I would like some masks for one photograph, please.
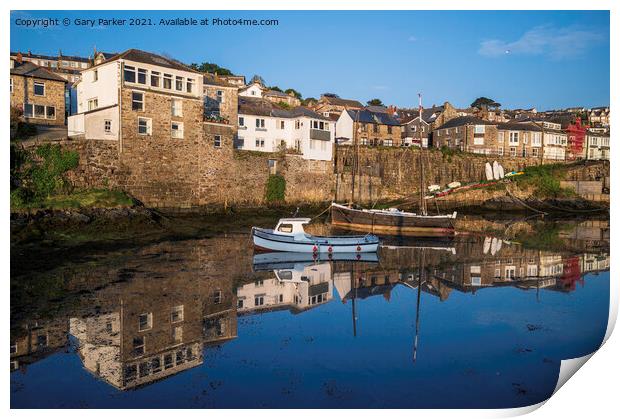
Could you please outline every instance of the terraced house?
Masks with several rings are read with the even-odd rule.
[[[50,71],[31,62],[21,62],[10,59],[10,105],[23,113],[23,118],[26,122],[43,125],[65,125],[65,94],[66,80]]]
[[[481,154],[499,154],[499,147],[497,141],[497,125],[493,123],[474,116],[460,116],[452,119],[437,128],[433,132],[433,142],[435,147],[440,148],[445,147],[466,152]]]
[[[379,112],[374,112],[366,108],[359,110],[347,110],[342,112],[336,123],[336,133],[339,144],[357,144],[371,146],[385,146],[389,147],[401,145],[401,137],[402,127],[400,121],[387,113]]]
[[[239,99],[238,134],[235,144],[235,149],[268,152],[284,151],[291,153],[297,153],[307,160],[331,161],[332,159],[335,124],[327,118],[301,106],[290,109],[282,109],[265,99],[241,96]]]
[[[501,123],[497,125],[498,137],[497,142],[498,146],[497,150],[499,155],[507,155],[513,157],[542,157],[542,127],[531,122],[526,122],[522,123],[516,122],[510,122],[506,123]]]

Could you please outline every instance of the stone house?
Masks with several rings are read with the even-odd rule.
[[[542,128],[538,125],[531,122],[509,122],[507,123],[499,123],[497,126],[498,135],[497,142],[497,154],[501,156],[505,155],[513,157],[542,157]]]
[[[19,109],[23,112],[23,119],[27,122],[35,124],[65,126],[65,100],[66,80],[52,72],[31,62],[22,62],[11,60],[10,77],[10,105]]]
[[[497,125],[486,120],[473,116],[460,116],[450,120],[437,128],[433,132],[433,145],[438,148],[445,147],[471,153],[493,155],[498,154],[497,134]]]
[[[401,136],[402,128],[400,122],[395,118],[387,113],[379,112],[373,112],[367,109],[359,110],[347,110],[341,113],[336,124],[336,137],[339,144],[347,144],[352,145],[359,141],[359,145],[372,146],[400,146],[402,141]]]
[[[238,123],[238,136],[235,142],[235,149],[269,152],[276,152],[282,150],[300,154],[305,160],[316,160],[331,161],[332,159],[335,124],[327,118],[301,106],[290,109],[282,109],[265,99],[240,96],[239,100]]]
[[[364,107],[359,101],[348,99],[344,99],[337,97],[323,95],[312,108],[315,112],[335,120],[339,117],[342,112],[346,110],[360,110]]]
[[[213,74],[205,74],[203,78],[203,94],[205,110],[205,121],[221,122],[234,125],[237,123],[238,101],[238,87],[230,83],[225,79]]]

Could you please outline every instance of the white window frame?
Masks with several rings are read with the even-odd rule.
[[[98,98],[96,97],[94,98],[88,99],[87,104],[87,110],[89,111],[96,110],[98,107]]]
[[[239,116],[238,119],[238,125],[241,127],[245,127],[245,117],[241,116]]]
[[[43,97],[45,97],[46,89],[45,84],[44,82],[34,81],[33,88],[33,92],[34,96]],[[37,94],[36,91],[37,86],[44,88],[43,89],[43,93],[41,94]]]
[[[143,68],[138,68],[136,72],[136,83],[138,84],[147,85],[149,80],[148,74],[148,70],[147,70]],[[144,82],[140,82],[140,76],[143,75],[144,77]]]
[[[193,93],[195,84],[194,83],[194,79],[187,78],[186,81],[186,92],[189,93]]]
[[[148,313],[143,313],[139,314],[138,319],[138,331],[141,332],[150,330],[153,326],[153,316],[152,312],[146,312]],[[142,328],[141,320],[142,316],[146,316],[147,317],[146,326]]]
[[[132,111],[141,112],[145,111],[145,99],[144,92],[138,91],[131,91],[131,107]],[[134,109],[134,102],[142,104],[140,109]],[[135,100],[134,98],[134,94],[138,94],[141,95],[141,100]]]
[[[13,85],[13,79],[14,78],[10,77],[10,93],[13,93],[14,86]]]
[[[171,137],[174,139],[183,139],[184,137],[184,130],[183,123],[181,122],[172,121],[171,124]],[[176,130],[172,127],[177,124],[178,128]]]
[[[180,306],[176,306],[172,307],[171,311],[171,315],[170,319],[172,324],[184,321],[184,305],[178,305]],[[175,321],[174,318],[175,313],[178,314],[178,317]]]
[[[221,148],[222,146],[222,140],[221,135],[214,135],[214,147],[217,148]]]
[[[182,117],[183,115],[183,102],[181,99],[173,98],[171,100],[171,112],[173,117]]]
[[[46,107],[45,105],[33,104],[33,112],[34,118],[41,119],[45,119],[46,117]],[[37,107],[41,107],[43,109],[42,114],[42,116],[38,116],[37,111]]]
[[[104,122],[104,132],[107,134],[111,133],[112,120],[108,119],[105,119]]]
[[[155,87],[159,88],[161,87],[161,83],[162,77],[161,73],[157,71],[151,71],[150,74],[149,80],[149,84],[151,87]],[[154,80],[156,80],[156,84],[152,84]]]
[[[147,136],[151,136],[152,134],[152,118],[140,117],[138,119],[138,135]],[[140,130],[140,122],[145,120],[146,124],[146,133],[141,133]]]
[[[125,65],[123,69],[123,82],[128,83],[136,83],[137,79],[137,71],[135,67]],[[130,73],[134,74],[133,75],[133,81],[127,80],[127,74],[129,74]]]
[[[257,129],[264,129],[265,127],[265,119],[263,118],[256,118],[256,122],[255,124]]]
[[[96,68],[93,72],[93,82],[97,82],[99,78],[98,77],[98,71]]]
[[[223,104],[225,99],[223,90],[217,90],[216,93],[216,97],[218,102]]]
[[[519,132],[517,131],[510,131],[509,134],[509,145],[518,145],[519,143]]]
[[[485,129],[486,125],[474,125],[474,134],[483,134],[485,133]]]

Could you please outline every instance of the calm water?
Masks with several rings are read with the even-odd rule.
[[[11,407],[187,407],[191,408],[214,407],[518,407],[548,399],[556,384],[561,360],[582,356],[598,348],[606,331],[609,301],[609,255],[604,249],[585,252],[528,249],[500,238],[463,237],[450,241],[403,241],[382,249],[376,260],[305,261],[284,255],[253,257],[248,235],[234,235],[209,239],[167,242],[134,249],[106,252],[44,272],[31,273],[11,282]],[[568,236],[564,242],[578,243]]]

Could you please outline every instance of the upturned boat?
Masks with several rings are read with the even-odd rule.
[[[255,248],[260,251],[274,251],[291,252],[314,253],[319,254],[324,253],[328,254],[341,253],[359,253],[376,252],[380,242],[378,237],[372,234],[349,236],[315,236],[304,232],[304,225],[310,222],[310,218],[284,218],[279,221],[274,229],[267,229],[256,227],[252,227],[252,235]]]

